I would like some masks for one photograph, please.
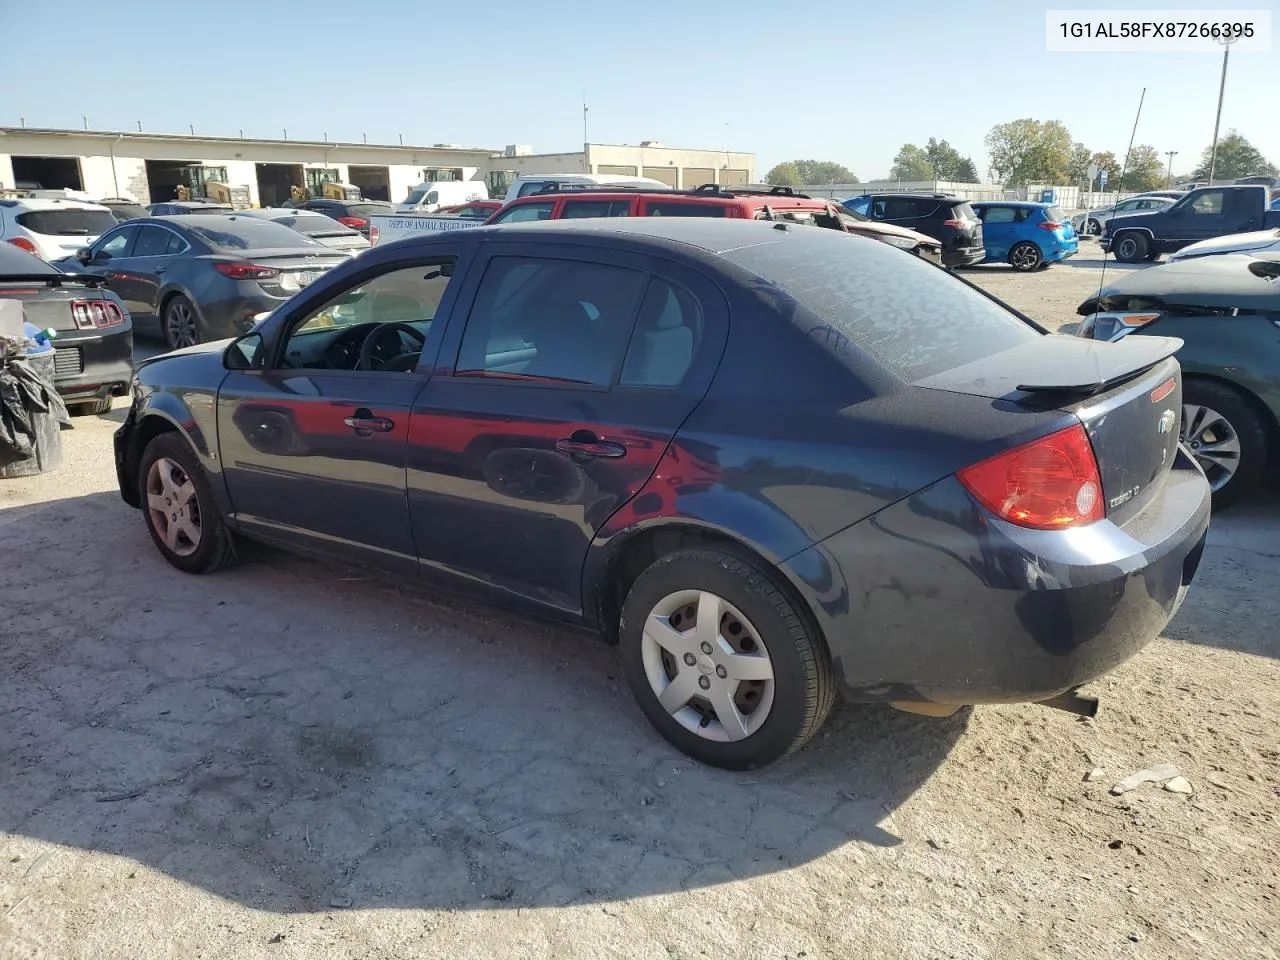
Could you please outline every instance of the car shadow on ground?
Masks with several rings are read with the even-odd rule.
[[[1164,632],[1171,639],[1280,660],[1280,567],[1280,487],[1274,475],[1264,482],[1263,490],[1231,508],[1214,512],[1201,564],[1184,605]]]
[[[645,723],[620,677],[616,651],[567,628],[536,624],[472,604],[436,599],[374,575],[274,553],[213,577],[195,578],[174,571],[156,554],[138,515],[111,492],[0,511],[8,558],[0,573],[0,724],[0,832],[128,858],[233,901],[272,911],[322,911],[346,906],[487,909],[592,903],[706,887],[784,870],[842,848],[853,863],[900,842],[890,815],[928,779],[967,728],[968,711],[941,721],[874,707],[842,707],[806,750],[762,772],[736,774],[700,767],[668,747]]]

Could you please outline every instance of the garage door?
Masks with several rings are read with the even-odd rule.
[[[720,183],[727,185],[744,185],[749,182],[748,171],[744,169],[726,169],[721,171],[721,176]]]
[[[679,171],[674,167],[646,167],[643,168],[643,176],[648,178],[657,180],[674,188],[678,185],[677,176]]]
[[[703,184],[716,183],[715,168],[698,168],[688,167],[683,169],[683,188],[691,189]]]
[[[597,165],[596,172],[602,175],[616,175],[633,176],[637,175],[636,167],[632,165]]]

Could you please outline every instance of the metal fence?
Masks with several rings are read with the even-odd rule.
[[[969,183],[949,181],[908,181],[883,180],[852,184],[807,184],[800,188],[801,192],[814,197],[836,198],[845,199],[866,194],[907,192],[912,193],[936,193],[954,196],[973,202],[1001,200],[1043,202],[1052,202],[1069,212],[1097,209],[1109,206],[1138,193],[1111,191],[1105,192],[1084,190],[1076,185],[1048,184],[1029,184],[1023,187],[1009,188],[993,183]]]

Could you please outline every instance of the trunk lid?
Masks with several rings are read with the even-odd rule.
[[[1113,343],[1094,343],[1122,350],[1079,349],[1070,342],[1079,338],[1050,335],[918,381],[916,386],[1007,401],[1036,410],[1055,409],[1077,416],[1088,434],[1100,472],[1108,517],[1119,524],[1138,511],[1159,491],[1176,456],[1182,389],[1180,368],[1173,355],[1183,342],[1175,338],[1136,336]]]
[[[19,300],[22,304],[23,320],[42,330],[51,328],[61,333],[74,332],[84,329],[77,326],[72,311],[72,303],[77,300],[88,301],[103,299],[102,291],[94,286],[83,285],[60,277],[57,286],[50,283],[15,280],[0,277],[0,298]]]

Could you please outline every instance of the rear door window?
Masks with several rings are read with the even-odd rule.
[[[508,223],[538,221],[551,219],[555,201],[544,201],[534,203],[522,204],[505,211],[493,221],[496,223]]]
[[[134,247],[133,257],[152,257],[165,255],[172,235],[169,231],[156,226],[148,225],[141,228]]]
[[[502,256],[493,258],[486,268],[463,336],[455,375],[500,380],[609,387],[622,363],[635,320],[643,274],[633,270],[600,263]]]
[[[664,201],[645,201],[644,216],[697,217],[708,217],[723,218],[727,216],[727,208],[721,204],[695,203]]]
[[[616,217],[630,215],[631,202],[622,200],[566,200],[562,206],[561,219]]]
[[[978,214],[985,224],[1013,223],[1018,219],[1016,208],[1001,206],[987,206],[979,209]]]
[[[966,284],[916,257],[903,256],[885,244],[856,244],[823,230],[791,232],[784,241],[748,246],[721,255],[773,285],[781,296],[772,298],[775,308],[842,362],[851,365],[855,350],[871,356],[902,380],[912,382],[1012,348],[1042,335],[1032,326]]]

